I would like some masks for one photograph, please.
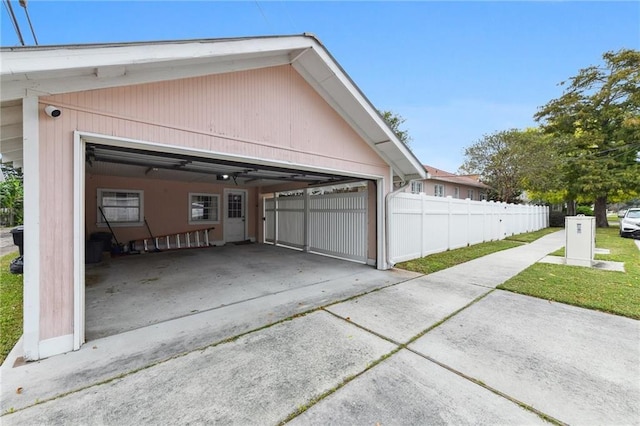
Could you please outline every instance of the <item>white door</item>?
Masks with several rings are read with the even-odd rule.
[[[242,190],[225,190],[224,211],[225,211],[224,222],[224,236],[225,242],[234,242],[246,240],[246,191]]]

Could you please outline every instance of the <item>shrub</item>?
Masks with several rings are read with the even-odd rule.
[[[594,212],[592,208],[590,206],[582,205],[581,206],[577,206],[576,210],[576,214],[579,215],[581,214],[587,216],[594,216]]]

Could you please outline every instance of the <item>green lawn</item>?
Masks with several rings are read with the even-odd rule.
[[[396,267],[407,270],[425,274],[433,273],[437,271],[451,267],[492,253],[522,245],[522,243],[511,241],[502,240],[483,243],[461,248],[433,254],[425,257],[396,264]]]
[[[530,243],[544,236],[561,230],[561,228],[555,227],[548,227],[550,228],[545,228],[537,231],[526,233],[516,235],[504,238],[507,240],[525,243]]]
[[[432,273],[496,252],[519,246],[536,240],[543,236],[560,230],[560,228],[546,228],[538,231],[511,236],[501,241],[494,241],[483,243],[439,253],[432,254],[419,259],[398,263],[395,267],[415,272],[426,274]]]
[[[640,319],[640,251],[631,239],[619,237],[617,227],[596,229],[596,247],[610,249],[611,255],[596,255],[596,259],[624,262],[626,272],[615,272],[579,267],[537,263],[497,288],[550,300],[602,311],[637,319]],[[564,255],[564,248],[553,254]]]
[[[4,360],[22,334],[23,326],[23,282],[22,275],[17,275],[9,273],[9,263],[17,256],[17,252],[0,257],[0,365]]]

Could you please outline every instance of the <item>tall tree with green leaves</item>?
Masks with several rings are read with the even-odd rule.
[[[539,173],[550,165],[548,159],[554,158],[549,153],[549,140],[537,129],[529,129],[523,130],[512,129],[493,133],[485,136],[474,144],[465,149],[465,160],[459,171],[466,174],[475,174],[480,175],[482,181],[493,189],[487,194],[490,200],[518,203],[521,201],[520,196],[524,190],[535,188],[546,188],[551,186],[549,174]]]
[[[400,129],[400,126],[405,123],[406,119],[405,119],[399,114],[387,110],[378,112],[401,142],[408,146],[409,146],[412,139],[409,134],[408,130],[404,130]]]
[[[549,102],[536,113],[535,119],[542,123],[544,131],[553,135],[557,152],[564,160],[562,171],[569,199],[591,199],[595,204],[596,226],[607,227],[606,206],[608,201],[640,194],[640,50],[623,49],[617,52],[608,52],[603,55],[603,64],[582,69],[575,76],[560,85],[567,85],[562,96]]]

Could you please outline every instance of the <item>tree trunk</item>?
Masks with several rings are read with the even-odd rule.
[[[606,213],[607,201],[607,196],[601,196],[596,199],[594,211],[595,216],[596,220],[596,227],[600,228],[604,228],[609,227]]]
[[[571,200],[567,202],[567,210],[566,215],[569,216],[575,216],[576,214],[576,204],[577,204],[575,200]]]

